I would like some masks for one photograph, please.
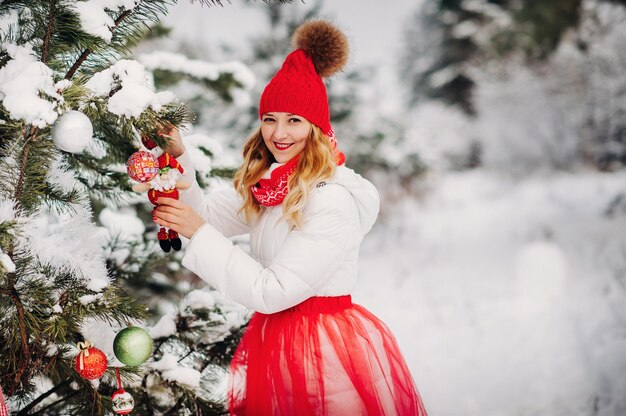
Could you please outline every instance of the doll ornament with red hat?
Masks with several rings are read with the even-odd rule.
[[[151,175],[149,179],[133,185],[132,188],[135,192],[148,192],[148,199],[153,205],[158,206],[157,199],[161,197],[179,200],[179,190],[189,189],[190,184],[183,181],[179,181],[180,176],[184,173],[184,169],[171,154],[160,149],[153,140],[143,133],[141,139],[144,146],[155,154],[158,166],[158,169],[155,175]],[[168,252],[172,249],[179,251],[182,247],[182,243],[177,232],[172,229],[166,229],[166,227],[161,227],[157,234],[158,241],[160,246],[163,251]]]
[[[178,131],[172,130],[167,151],[178,159],[192,185],[180,194],[180,201],[159,197],[155,215],[157,223],[175,230],[190,239],[181,262],[223,295],[255,311],[230,364],[228,398],[229,412],[234,415],[426,415],[426,411],[395,338],[386,325],[365,308],[352,302],[351,293],[358,284],[357,269],[360,243],[375,222],[379,209],[379,197],[374,185],[344,165],[345,157],[338,151],[331,127],[326,89],[322,79],[340,70],[348,58],[348,41],[341,31],[327,21],[309,21],[300,26],[294,34],[294,48],[263,92],[259,107],[260,125],[244,145],[242,165],[237,172],[232,187],[205,195],[195,181],[193,167]],[[250,254],[242,250],[227,237],[250,234]]]

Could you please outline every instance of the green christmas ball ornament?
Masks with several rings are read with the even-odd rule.
[[[137,366],[143,364],[152,354],[153,343],[151,338],[147,331],[139,327],[129,327],[120,331],[115,337],[113,345],[114,353],[118,360],[124,364],[130,366]]]

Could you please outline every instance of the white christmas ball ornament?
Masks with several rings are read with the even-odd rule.
[[[92,139],[93,131],[93,127],[89,118],[84,114],[75,110],[71,110],[66,112],[58,118],[52,130],[52,137],[53,141],[58,148],[69,153],[79,153],[83,151]]]
[[[121,388],[114,393],[111,398],[112,400],[112,406],[115,413],[123,415],[130,413],[134,407],[134,400],[132,396],[127,392]]]

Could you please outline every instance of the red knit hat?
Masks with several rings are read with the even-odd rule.
[[[265,88],[261,97],[259,108],[259,116],[271,111],[292,113],[303,117],[320,128],[325,135],[333,136],[330,120],[326,89],[321,77],[327,77],[342,69],[348,58],[348,43],[344,34],[334,26],[324,20],[308,21],[302,25],[294,32],[293,39],[295,50],[287,56],[281,68]]]

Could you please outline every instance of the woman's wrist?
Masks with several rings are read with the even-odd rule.
[[[175,158],[177,158],[181,156],[185,151],[186,150],[184,146],[182,145],[180,146],[172,147],[168,149],[168,153]]]

